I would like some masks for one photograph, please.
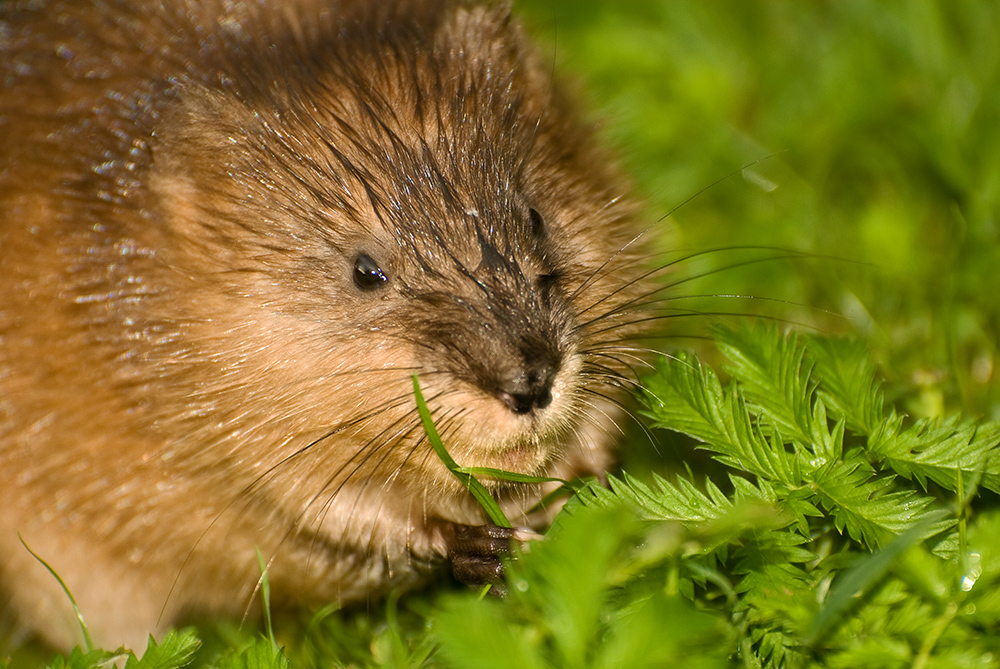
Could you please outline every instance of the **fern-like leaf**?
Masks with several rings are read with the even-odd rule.
[[[884,411],[884,399],[876,368],[862,342],[854,340],[842,339],[813,338],[808,341],[807,357],[812,361],[813,374],[819,383],[819,396],[835,416],[845,418],[849,427],[866,435],[872,435],[883,421]]]
[[[974,475],[981,476],[980,484],[995,492],[1000,492],[1000,422],[978,423],[968,421],[960,422],[955,419],[939,420],[924,419],[901,431],[901,421],[896,420],[889,422],[870,439],[869,450],[903,477],[916,479],[925,488],[928,479],[952,491],[957,491],[959,471],[967,473],[969,479]]]
[[[706,482],[710,494],[702,493],[692,482],[678,477],[676,484],[654,474],[651,487],[624,472],[619,478],[609,476],[609,489],[595,484],[589,487],[582,499],[589,506],[608,509],[626,506],[641,520],[692,522],[706,522],[722,518],[733,511],[733,503],[724,496],[712,482]],[[775,500],[766,498],[766,493],[751,485],[744,492],[747,502],[769,503]]]
[[[846,530],[850,536],[872,550],[885,545],[908,528],[919,522],[927,522],[932,515],[929,509],[933,502],[932,498],[919,496],[913,491],[887,492],[893,481],[893,476],[876,476],[875,471],[865,460],[858,456],[845,461],[834,463],[817,471],[811,480],[820,502],[833,516],[838,530]],[[923,538],[934,535],[950,526],[950,521],[929,522]]]
[[[772,326],[759,326],[755,328],[719,329],[717,335],[719,348],[730,362],[723,367],[733,378],[738,380],[747,399],[772,424],[786,437],[804,445],[812,443],[812,401],[815,385],[810,376],[810,365],[804,363],[805,349],[795,334],[783,336]]]
[[[151,636],[141,659],[137,659],[135,655],[130,655],[124,669],[176,669],[189,665],[201,643],[192,628],[178,631],[169,631],[158,644]]]
[[[656,425],[687,434],[705,443],[707,448],[719,454],[717,459],[727,465],[770,480],[793,486],[800,484],[802,476],[801,453],[773,447],[752,422],[741,389],[735,385],[729,392],[724,391],[717,376],[692,356],[681,354],[674,360],[665,362],[659,367],[657,375],[649,379],[646,397],[648,409],[644,414],[652,418]],[[773,443],[782,444],[780,438],[772,432]]]

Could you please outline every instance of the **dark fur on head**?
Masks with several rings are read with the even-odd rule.
[[[159,2],[139,6],[124,3],[8,3],[0,13],[9,39],[0,47],[7,89],[0,116],[0,266],[10,287],[0,299],[0,395],[0,505],[0,570],[27,575],[8,587],[27,623],[70,618],[57,587],[17,544],[17,531],[66,578],[95,630],[111,643],[141,641],[150,630],[192,610],[241,610],[258,579],[254,547],[271,557],[269,576],[278,597],[355,600],[419,581],[444,554],[439,523],[482,523],[479,512],[426,445],[412,398],[410,375],[417,372],[451,452],[460,463],[559,476],[602,472],[609,462],[627,352],[623,343],[641,318],[632,311],[644,294],[632,241],[637,234],[623,181],[586,124],[560,95],[505,8],[437,1]],[[517,523],[542,493],[535,485],[494,490]],[[71,637],[68,624],[45,632],[62,644]]]

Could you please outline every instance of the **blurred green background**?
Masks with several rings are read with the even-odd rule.
[[[892,396],[910,415],[938,415],[958,410],[1000,419],[1000,393],[995,370],[1000,319],[1000,250],[997,232],[1000,190],[1000,3],[957,0],[882,2],[835,1],[823,2],[524,0],[514,5],[560,76],[576,87],[634,178],[651,221],[684,203],[664,225],[663,246],[680,251],[743,245],[769,245],[813,254],[807,258],[771,261],[721,272],[678,288],[684,294],[742,294],[788,301],[783,304],[732,298],[689,301],[683,305],[706,312],[731,311],[771,315],[823,332],[864,336],[888,379]],[[677,269],[677,276],[688,276],[768,253],[715,252]]]

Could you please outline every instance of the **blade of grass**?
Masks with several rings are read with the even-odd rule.
[[[265,559],[259,547],[255,547],[258,561],[261,572],[260,586],[262,595],[265,623],[265,628],[269,639],[272,645],[275,649],[279,648],[276,642],[272,626],[270,602],[270,591],[267,564]]]
[[[550,477],[528,475],[489,467],[458,467],[457,472],[463,474],[473,476],[488,477],[513,482],[538,484],[552,482],[567,483],[562,479]]]
[[[18,537],[23,546],[57,581],[69,600],[75,613],[79,625],[83,634],[86,648],[88,652],[94,651],[94,645],[87,625],[74,597],[65,583],[52,567],[42,558],[29,547],[19,533]]]
[[[463,471],[447,451],[437,431],[421,391],[417,375],[413,374],[414,393],[419,413],[430,444],[440,459],[448,469],[472,494],[495,525],[510,528],[511,524],[496,501],[479,480],[472,475]]]

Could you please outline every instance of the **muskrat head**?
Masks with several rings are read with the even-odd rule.
[[[373,292],[395,293],[396,308],[373,322],[409,346],[441,431],[463,462],[535,472],[557,452],[560,437],[573,426],[582,407],[577,405],[581,369],[578,324],[556,249],[551,248],[542,216],[511,186],[487,181],[487,189],[470,194],[471,206],[428,219],[405,216],[396,233],[402,240],[398,272],[364,272],[365,286]],[[370,256],[360,255],[359,264]]]
[[[569,436],[582,440],[587,428],[609,424],[604,412],[625,368],[618,345],[636,317],[628,313],[638,291],[630,207],[620,200],[625,189],[605,156],[593,148],[591,130],[568,110],[502,9],[458,9],[445,17],[387,21],[379,30],[358,30],[369,39],[352,41],[349,22],[337,44],[286,44],[302,74],[289,81],[263,57],[254,72],[179,86],[175,108],[165,114],[163,140],[155,147],[154,186],[166,216],[170,250],[160,255],[189,295],[186,360],[205,367],[198,389],[186,388],[188,404],[200,398],[215,430],[261,445],[263,462],[277,463],[306,450],[323,453],[337,471],[381,470],[383,478],[414,467],[435,481],[448,478],[424,440],[412,395],[411,374],[417,374],[448,446],[459,463],[539,473],[560,456]],[[225,415],[215,394],[239,391],[245,399]],[[225,340],[209,356],[196,349],[211,338]]]

